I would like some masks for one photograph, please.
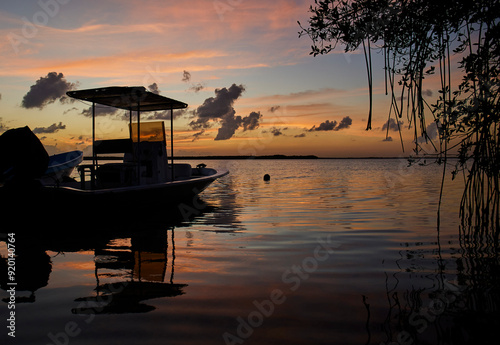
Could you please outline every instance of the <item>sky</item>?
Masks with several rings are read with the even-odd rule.
[[[390,99],[385,93],[382,56],[374,50],[374,110],[371,131],[366,131],[369,106],[368,85],[363,53],[357,52],[346,54],[340,47],[328,55],[313,57],[310,53],[312,43],[308,37],[299,37],[299,21],[306,26],[312,0],[199,0],[181,1],[159,0],[35,0],[1,1],[0,9],[0,133],[10,128],[30,126],[50,154],[78,149],[90,153],[91,131],[90,105],[65,97],[66,91],[111,86],[144,86],[150,91],[188,103],[187,111],[174,113],[174,146],[176,155],[316,155],[320,157],[395,157],[411,154],[413,133],[403,119],[404,153],[394,120],[388,121]],[[123,112],[101,109],[97,121],[97,138],[126,138],[128,131]],[[168,128],[170,114],[157,113],[143,113],[143,120],[165,120]],[[434,94],[430,85],[427,93]]]

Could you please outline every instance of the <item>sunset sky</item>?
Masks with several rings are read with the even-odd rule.
[[[298,21],[306,25],[312,0],[281,0],[273,1],[251,0],[195,0],[189,1],[129,0],[23,0],[19,1],[2,1],[0,5],[0,131],[27,125],[37,134],[50,153],[79,149],[88,151],[91,135],[91,118],[85,115],[90,105],[60,97],[62,91],[110,86],[143,86],[153,91],[189,104],[188,110],[175,118],[175,147],[177,155],[246,155],[291,154],[330,157],[400,156],[411,153],[411,130],[403,130],[406,152],[402,152],[398,132],[390,129],[386,140],[386,131],[390,99],[385,94],[382,56],[374,51],[374,114],[371,131],[365,131],[369,108],[368,87],[363,53],[345,54],[341,48],[325,56],[309,56],[311,41],[306,37],[298,38]],[[121,111],[97,118],[98,137],[108,138],[126,137],[128,123],[123,120]],[[144,117],[163,119],[165,114],[148,114]],[[428,92],[431,96],[437,90],[429,85]]]

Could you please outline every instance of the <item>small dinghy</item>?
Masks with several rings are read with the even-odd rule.
[[[42,184],[46,185],[55,184],[70,180],[70,176],[75,168],[83,161],[83,151],[71,151],[60,154],[57,154],[49,157],[49,161],[47,169],[41,179]]]

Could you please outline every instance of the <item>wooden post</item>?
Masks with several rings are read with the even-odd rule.
[[[174,158],[173,139],[173,104],[171,104],[171,124],[170,128],[171,144],[171,179],[173,182],[175,178],[174,169]]]
[[[141,153],[140,142],[141,144],[140,135],[140,100],[138,97],[137,106],[137,146],[138,150],[137,154],[138,174],[137,179],[138,177],[138,185],[142,184],[141,183]]]
[[[91,189],[95,189],[95,175],[94,173],[96,169],[97,159],[96,160],[95,143],[95,102],[93,99],[92,106],[92,159],[91,180]]]

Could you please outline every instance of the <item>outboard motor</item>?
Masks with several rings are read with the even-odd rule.
[[[6,187],[25,188],[29,188],[29,186],[33,186],[33,182],[44,174],[47,169],[49,161],[49,156],[43,145],[34,133],[33,133],[28,126],[21,128],[11,129],[7,131],[0,136],[0,184],[4,184]]]

